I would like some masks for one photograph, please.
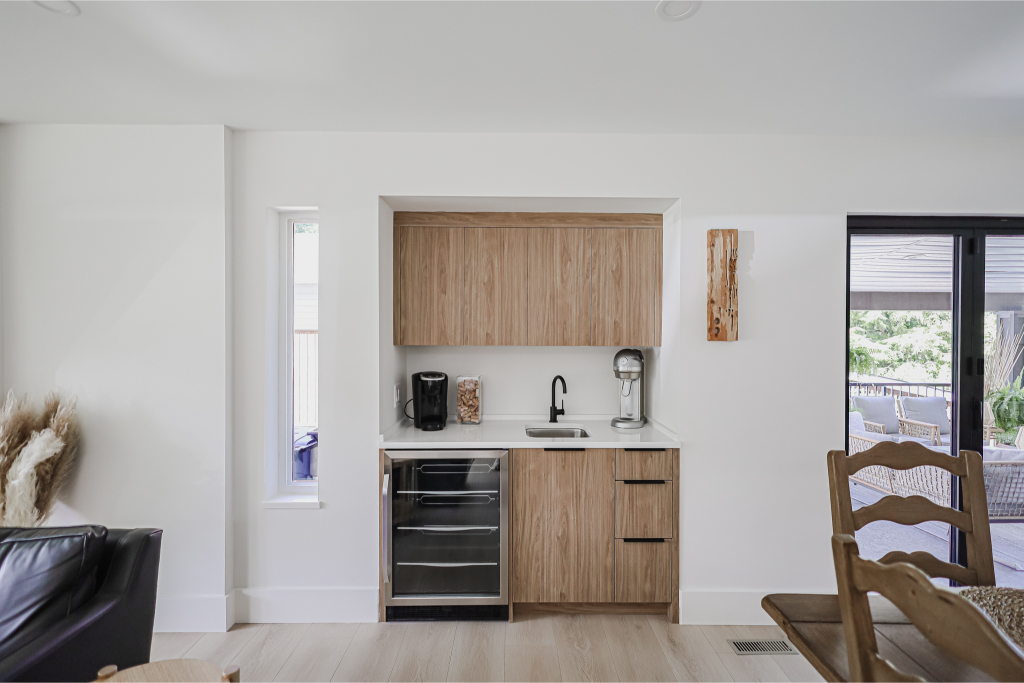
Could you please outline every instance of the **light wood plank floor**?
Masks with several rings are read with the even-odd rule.
[[[406,622],[379,624],[239,624],[227,633],[154,633],[152,659],[191,658],[209,660],[223,667],[237,663],[243,681],[732,681],[822,681],[802,655],[735,656],[726,639],[784,637],[782,630],[774,626],[683,626],[670,624],[660,616],[594,615],[537,615],[526,615],[512,624],[500,622]]]

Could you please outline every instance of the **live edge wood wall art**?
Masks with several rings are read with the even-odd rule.
[[[738,248],[738,231],[734,229],[708,230],[708,301],[707,321],[709,341],[736,341],[738,337],[737,254]]]

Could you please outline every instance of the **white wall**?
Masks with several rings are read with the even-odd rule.
[[[390,379],[375,398],[374,391],[400,367],[390,343],[390,312],[377,306],[386,278],[383,197],[678,197],[665,244],[679,259],[677,271],[667,273],[665,346],[651,355],[658,386],[651,413],[682,435],[682,614],[687,622],[765,622],[758,600],[769,590],[825,591],[833,587],[825,453],[843,442],[845,216],[850,212],[1024,213],[1024,140],[714,136],[544,136],[298,133],[238,133],[236,147],[236,433],[239,500],[236,583],[260,594],[266,618],[325,616],[339,620],[373,620],[377,582],[376,455],[378,431],[393,421]],[[263,211],[283,203],[321,206],[322,258],[333,265],[322,286],[322,399],[320,511],[261,510],[258,499],[261,420]],[[551,374],[564,371],[610,375],[600,349],[544,352],[517,348],[503,361],[495,349],[408,349],[407,372],[425,368],[485,374],[486,411],[548,406]],[[728,344],[706,342],[706,229],[733,226],[741,229],[740,342]],[[570,410],[604,411],[597,378],[568,377]],[[518,379],[519,363],[540,361],[537,378]]]
[[[607,349],[514,351],[509,364],[492,349],[395,351],[390,345],[390,312],[379,303],[389,283],[386,197],[677,197],[666,224],[665,253],[679,264],[666,270],[664,347],[651,353],[652,414],[682,435],[682,616],[690,622],[764,622],[758,602],[767,590],[825,591],[833,587],[824,453],[843,444],[844,220],[847,212],[1024,213],[1024,139],[830,138],[823,137],[348,134],[328,133],[234,133],[232,157],[226,131],[220,127],[16,126],[0,129],[0,224],[4,386],[39,395],[55,383],[79,395],[86,432],[81,466],[65,498],[69,514],[114,526],[154,525],[166,529],[159,608],[162,627],[212,629],[232,619],[231,588],[239,619],[262,621],[374,620],[377,601],[377,449],[379,432],[398,416],[390,396],[392,380],[406,377],[422,359],[452,374],[475,370],[485,375],[485,409],[497,411],[549,405],[550,376],[561,371],[569,381],[568,409],[602,411]],[[321,389],[320,510],[264,509],[265,483],[268,207],[319,206],[321,234]],[[740,342],[728,344],[705,341],[705,239],[709,227],[740,228]],[[519,361],[537,364],[537,378],[516,379]]]
[[[380,311],[378,333],[379,351],[379,409],[378,430],[381,434],[401,419],[404,405],[411,396],[407,378],[407,356],[406,347],[393,345],[392,325],[394,306],[394,288],[393,284],[394,266],[393,254],[394,240],[393,220],[394,210],[383,198],[378,198],[378,291]],[[399,405],[394,404],[393,388],[396,384],[400,386]]]
[[[77,469],[62,497],[65,505],[51,524],[87,521],[113,527],[158,527],[164,530],[158,593],[158,629],[224,629],[231,552],[226,543],[230,510],[225,483],[229,448],[228,314],[230,276],[227,247],[230,207],[226,187],[231,133],[221,126],[142,127],[122,126],[5,126],[0,129],[0,248],[2,252],[4,387],[39,399],[55,386],[77,398],[83,434]]]

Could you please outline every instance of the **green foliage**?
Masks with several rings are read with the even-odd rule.
[[[1006,445],[1014,445],[1019,428],[1015,428],[1013,429],[1007,430],[1000,434],[995,434],[994,437],[997,442]]]
[[[1024,424],[1024,390],[1021,386],[1021,380],[1019,376],[1013,383],[989,393],[986,398],[990,405],[994,416],[996,426],[1008,432],[1015,431],[1020,425]]]
[[[870,351],[860,344],[855,345],[851,334],[851,341],[849,351],[849,367],[851,372],[855,372],[861,374],[871,374],[875,364]]]
[[[905,381],[951,381],[952,324],[951,313],[947,311],[851,311],[849,324],[850,370],[863,374],[873,374]]]

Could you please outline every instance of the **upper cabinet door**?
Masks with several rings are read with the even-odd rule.
[[[413,228],[403,227],[398,229],[400,305],[398,316],[400,323],[399,343],[406,345],[461,345],[463,341],[463,288],[464,228],[419,227]]]
[[[592,230],[583,228],[533,228],[529,232],[529,345],[572,346],[591,345],[591,238]]]
[[[465,228],[465,345],[527,345],[527,288],[528,228]]]
[[[609,229],[593,229],[593,333],[592,344],[596,346],[659,346],[660,341],[661,273],[661,229]]]

